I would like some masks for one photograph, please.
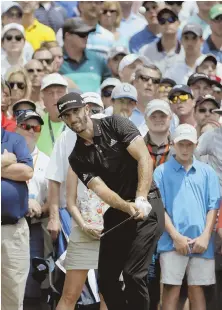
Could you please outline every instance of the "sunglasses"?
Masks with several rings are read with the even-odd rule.
[[[21,90],[25,89],[26,86],[25,83],[21,82],[9,82],[10,88],[13,89],[16,84],[17,86],[17,88]]]
[[[88,37],[89,33],[88,32],[86,33],[73,33],[71,34],[76,34],[78,36],[82,38],[84,38]]]
[[[144,82],[149,82],[147,81],[151,80],[153,84],[159,84],[160,83],[160,79],[151,77],[150,76],[146,76],[140,75],[138,78],[142,80]]]
[[[112,92],[111,90],[106,90],[102,91],[102,96],[107,97],[107,98],[111,96]]]
[[[23,129],[23,130],[30,131],[31,128],[35,133],[37,133],[41,132],[41,125],[34,125],[36,126],[32,125],[26,124],[22,123],[24,124],[19,124],[19,127]]]
[[[93,108],[92,110],[91,108],[91,113],[94,114],[96,114],[101,113],[101,109],[99,109]]]
[[[118,11],[116,10],[104,9],[102,12],[103,15],[106,15],[108,12],[112,14],[112,13],[116,13]]]
[[[46,65],[51,65],[54,60],[54,58],[50,58],[52,59],[38,59],[42,64],[44,61],[48,64]]]
[[[159,92],[164,92],[165,91],[169,92],[172,88],[171,86],[165,86],[163,85],[159,87]]]
[[[27,112],[32,112],[35,110],[29,109],[25,110],[23,109],[19,109],[21,110],[16,110],[14,113],[14,114],[16,118],[22,114],[22,113]]]
[[[155,5],[151,6],[153,7],[144,7],[147,13],[148,12],[152,10],[150,9],[154,10],[157,10],[158,7]]]
[[[193,34],[192,36],[188,35],[184,34],[186,35],[183,35],[183,39],[186,41],[193,40],[191,41],[196,41],[198,37],[197,35]]]
[[[174,16],[171,16],[167,18],[160,17],[158,20],[160,25],[165,25],[167,22],[171,24],[172,23],[176,22],[176,21],[179,19]]]
[[[189,99],[189,95],[187,94],[180,94],[182,95],[175,96],[170,99],[170,102],[174,104],[176,104],[179,98],[180,102],[184,102],[188,100]]]
[[[212,109],[200,108],[198,110],[199,113],[204,113],[208,112],[212,114],[213,114],[213,111],[215,108]]]
[[[14,13],[9,11],[9,12],[6,13],[6,17],[7,16],[11,18],[22,18],[22,14],[23,16],[22,12],[14,12]]]
[[[5,38],[7,41],[12,41],[10,40],[14,39],[18,42],[20,42],[23,38],[23,36],[19,35],[11,36],[13,35],[6,35]]]
[[[44,71],[41,69],[33,69],[31,68],[26,70],[28,71],[26,72],[31,73],[37,72],[40,73]]]
[[[221,22],[222,20],[222,15],[218,15],[215,19],[212,20],[215,22]]]
[[[182,6],[183,2],[184,1],[165,1],[166,4],[171,5],[175,5]]]

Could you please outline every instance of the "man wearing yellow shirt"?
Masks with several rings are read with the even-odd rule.
[[[23,14],[22,23],[25,29],[26,39],[32,46],[34,50],[40,48],[41,43],[45,41],[55,41],[56,39],[54,31],[49,27],[39,22],[35,17],[34,13],[35,11],[38,7],[38,2],[36,1],[18,1],[23,10]]]

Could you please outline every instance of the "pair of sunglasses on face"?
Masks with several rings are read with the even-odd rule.
[[[17,126],[26,131],[30,131],[31,129],[36,133],[40,133],[41,131],[41,125],[34,125],[36,126],[32,125],[23,123],[21,124],[20,124]]]
[[[175,96],[170,99],[170,101],[172,104],[176,104],[178,100],[178,98],[180,102],[184,102],[188,100],[189,99],[189,95],[187,94],[180,94],[182,95]]]
[[[26,84],[22,82],[9,82],[10,88],[13,89],[16,84],[17,86],[17,88],[21,90],[24,90],[26,86]]]
[[[117,12],[117,10],[104,9],[102,12],[103,15],[107,15],[105,14],[110,13],[112,14]]]
[[[23,12],[12,12],[8,11],[6,14],[7,17],[12,18],[17,18],[21,19],[23,14],[21,13]]]
[[[222,21],[222,14],[220,15],[219,15],[214,19],[213,20],[214,22],[218,22],[218,23]]]
[[[171,86],[167,86],[161,85],[158,90],[160,91],[158,92],[164,92],[165,91],[169,92],[172,88]]]
[[[19,42],[23,39],[25,38],[21,35],[17,35],[13,36],[11,35],[7,35],[3,38],[6,39],[8,41],[12,41],[14,39],[18,42]]]
[[[54,60],[54,58],[49,58],[51,59],[38,59],[38,62],[39,60],[42,64],[44,61],[48,64],[46,65],[51,65]]]
[[[199,113],[203,114],[207,112],[209,112],[211,114],[215,113],[212,111],[216,108],[207,109],[205,108],[199,108],[198,111]]]
[[[82,33],[70,32],[70,34],[74,34],[82,38],[84,38],[88,37],[89,33],[88,32],[86,33]]]
[[[102,92],[102,96],[107,98],[111,96],[112,92],[112,90],[103,90]]]
[[[176,22],[178,19],[176,16],[170,16],[167,18],[162,17],[158,18],[158,20],[160,25],[165,25],[167,22],[171,24]]]
[[[182,6],[183,2],[184,1],[166,1],[164,2],[168,5],[173,5]]]
[[[160,83],[160,79],[152,77],[145,75],[147,76],[141,75],[137,77],[139,78],[138,79],[142,80],[143,82],[147,82],[151,80],[154,85],[155,83],[155,85]]]

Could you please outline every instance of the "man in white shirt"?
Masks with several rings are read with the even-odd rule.
[[[185,57],[184,50],[177,38],[177,34],[180,23],[179,22],[177,14],[172,10],[168,8],[164,8],[158,12],[157,17],[158,21],[160,25],[160,31],[162,34],[161,38],[157,41],[153,42],[150,44],[146,45],[140,49],[139,54],[145,56],[154,64],[161,70],[163,75],[174,63],[179,61],[183,61]]]
[[[176,81],[177,84],[186,84],[190,75],[194,73],[195,69],[196,60],[201,56],[201,46],[203,42],[202,37],[203,32],[201,26],[194,24],[188,24],[183,28],[182,33],[182,40],[181,42],[183,47],[185,51],[185,57],[184,61],[179,62],[175,62],[172,67],[167,70],[164,75],[165,77],[170,78]]]

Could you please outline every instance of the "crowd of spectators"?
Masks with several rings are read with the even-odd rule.
[[[109,206],[87,187],[70,168],[68,159],[78,138],[68,121],[69,115],[60,115],[60,99],[73,93],[80,94],[89,108],[89,115],[93,119],[119,115],[130,120],[143,137],[153,161],[153,178],[159,188],[166,212],[165,221],[166,229],[156,248],[146,281],[150,292],[150,310],[218,310],[222,308],[222,76],[222,1],[10,1],[1,1],[1,18],[2,22],[1,39],[1,114],[2,140],[1,161],[2,245],[1,256],[2,310],[48,309],[42,298],[43,286],[33,279],[32,259],[38,256],[46,259],[56,248],[58,266],[67,277],[56,310],[73,310],[78,301],[89,271],[98,269],[99,237],[103,223],[102,216]],[[186,160],[186,155],[194,160],[189,165],[178,163],[177,156]],[[67,240],[62,252],[54,245],[63,239]],[[100,293],[100,310],[108,309]],[[117,141],[111,140],[111,148]],[[178,142],[181,135],[185,138]],[[125,280],[120,277],[120,283]]]

